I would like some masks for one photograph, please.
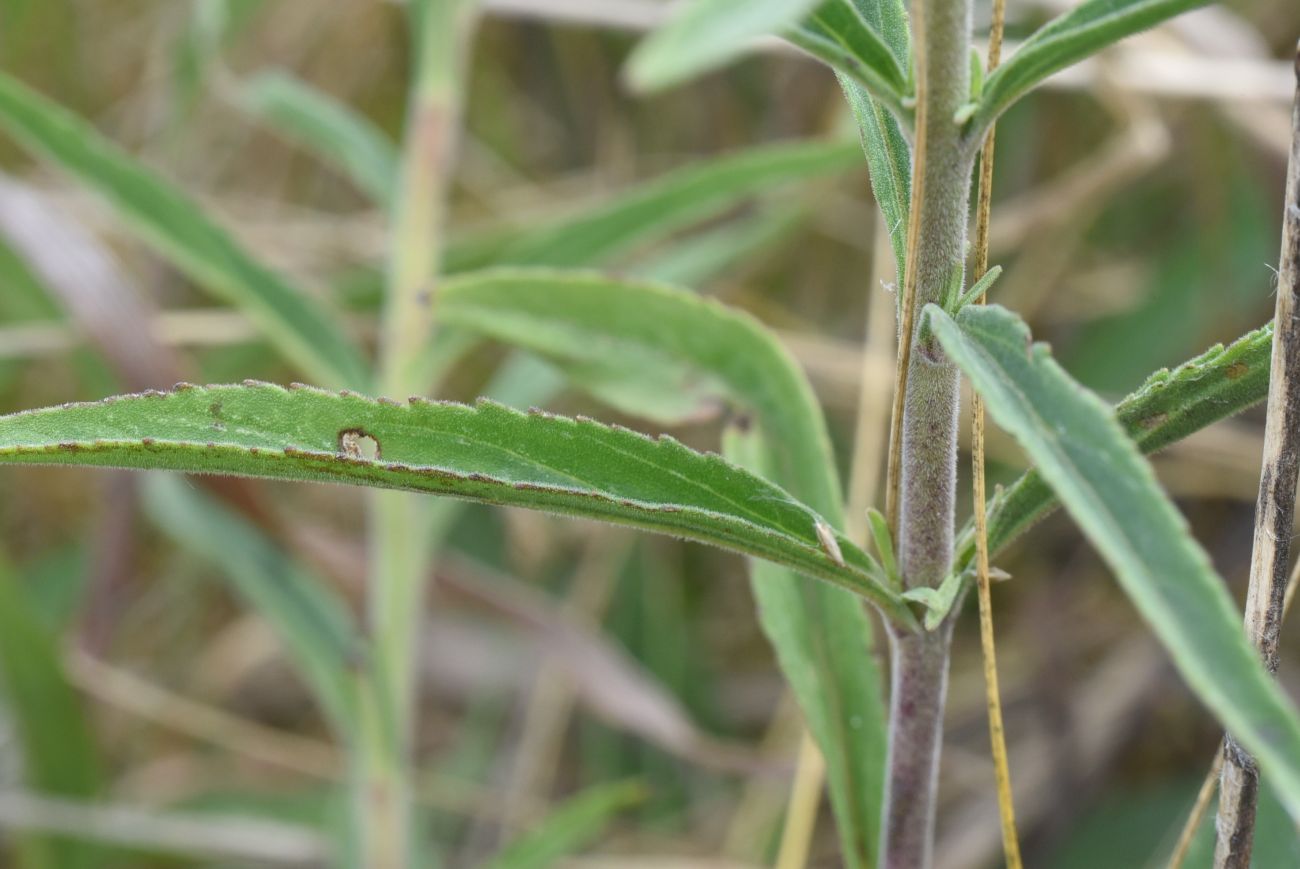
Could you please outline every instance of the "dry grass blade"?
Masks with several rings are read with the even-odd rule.
[[[263,819],[190,813],[163,813],[131,807],[110,805],[90,805],[12,791],[0,792],[0,828],[31,830],[69,835],[144,851],[235,861],[243,865],[266,864],[297,866],[320,865],[326,858],[326,844],[320,835],[308,828]]]
[[[972,462],[974,510],[977,554],[976,567],[980,630],[990,739],[995,771],[1004,852],[1008,869],[1020,869],[1022,864],[1016,828],[1013,793],[1011,784],[998,680],[990,587],[984,458],[984,438],[985,418],[982,398],[977,393],[973,400]],[[988,269],[988,260],[995,137],[995,127],[990,126],[981,155],[975,243],[975,276],[982,276]],[[991,72],[1000,61],[1005,14],[1005,0],[994,0],[987,67]],[[976,303],[985,304],[985,294],[981,294]]]
[[[1275,673],[1279,665],[1278,646],[1285,593],[1289,547],[1293,529],[1298,471],[1300,467],[1300,218],[1300,45],[1296,50],[1297,93],[1293,112],[1293,138],[1286,184],[1281,253],[1263,459],[1255,525],[1245,623],[1246,631],[1269,672]],[[1214,866],[1218,869],[1246,869],[1250,865],[1260,774],[1255,762],[1229,732],[1224,742]]]

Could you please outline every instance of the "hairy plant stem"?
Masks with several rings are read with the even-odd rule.
[[[885,795],[886,814],[880,860],[880,869],[928,869],[932,862],[936,808],[935,796],[941,750],[943,713],[945,705],[953,620],[948,619],[934,632],[905,632],[889,626],[892,657],[889,769]]]
[[[959,393],[957,369],[944,358],[936,343],[925,340],[914,315],[925,304],[947,300],[960,290],[963,277],[971,178],[977,146],[966,139],[954,117],[968,97],[972,15],[971,0],[914,0],[912,8],[918,104],[912,228],[908,254],[909,279],[901,337],[912,349],[903,355],[901,422],[898,428],[897,534],[900,569],[907,587],[937,587],[947,575],[953,550]],[[951,633],[951,619],[935,632],[908,634],[891,629],[893,651],[889,767],[881,866],[887,869],[927,869],[933,848],[935,800]]]
[[[436,284],[441,267],[444,216],[460,108],[463,71],[473,18],[474,0],[413,0],[409,7],[415,70],[409,97],[398,198],[394,209],[387,289],[380,328],[380,387],[383,394],[399,399],[426,391],[415,366],[432,335]],[[354,811],[361,863],[367,869],[405,869],[412,864],[410,769],[416,690],[414,666],[417,632],[423,613],[424,581],[431,557],[426,506],[417,496],[396,492],[375,492],[370,503],[370,581],[367,606],[373,655],[359,691],[363,710]]]
[[[1279,664],[1278,645],[1283,614],[1289,546],[1292,537],[1298,474],[1300,470],[1300,45],[1296,55],[1297,90],[1293,113],[1293,137],[1285,190],[1283,228],[1262,470],[1257,504],[1245,622],[1246,631],[1269,673],[1276,673]],[[1214,866],[1218,869],[1246,869],[1250,866],[1260,775],[1255,761],[1229,733],[1224,740]]]

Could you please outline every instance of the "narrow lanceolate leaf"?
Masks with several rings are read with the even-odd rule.
[[[775,486],[712,455],[698,453],[667,437],[656,439],[589,420],[519,412],[486,401],[474,407],[417,400],[404,404],[298,386],[289,388],[251,382],[241,386],[181,387],[173,391],[122,396],[95,403],[72,404],[0,417],[0,463],[91,465],[346,483],[446,495],[495,504],[533,508],[606,521],[697,540],[777,562],[860,593],[905,620],[907,611],[881,582],[875,561],[845,539],[839,539],[844,565],[827,555],[815,532],[820,516]]]
[[[287,358],[313,377],[332,385],[363,387],[368,379],[362,356],[329,311],[250,256],[225,230],[205,215],[197,203],[112,144],[87,123],[0,72],[0,127],[34,153],[51,161],[105,198],[122,219],[123,223],[198,284],[236,305],[248,314]]]
[[[1114,410],[1124,431],[1143,453],[1151,454],[1206,427],[1263,401],[1267,394],[1273,328],[1270,323],[1239,338],[1229,346],[1218,345],[1172,370],[1162,369],[1152,374],[1142,386],[1119,403]],[[1037,471],[1032,470],[1019,477],[988,509],[990,551],[996,553],[1059,504],[1055,495]],[[969,526],[962,534],[956,563],[962,571],[968,567],[974,555],[974,542]]]
[[[257,75],[244,85],[240,94],[240,105],[290,141],[300,146],[327,164],[338,169],[361,190],[386,209],[391,208],[398,162],[395,146],[371,121],[337,100],[287,73],[275,72]]]
[[[763,193],[797,182],[844,172],[860,164],[856,148],[851,143],[831,141],[770,145],[696,163],[631,188],[595,207],[573,214],[504,230],[493,229],[453,241],[446,254],[447,272],[461,272],[493,265],[537,265],[564,267],[599,265],[643,245],[650,244]]]
[[[837,76],[857,122],[869,170],[873,193],[881,210],[895,256],[896,274],[902,277],[906,270],[906,230],[910,201],[911,177],[911,150],[896,107],[873,96],[860,79],[840,70]],[[873,33],[880,34],[891,53],[899,69],[905,71],[910,68],[910,34],[906,8],[901,0],[827,0],[818,11],[837,3],[841,6],[851,5],[858,16]]]
[[[1034,87],[1053,74],[1096,53],[1107,46],[1182,13],[1207,5],[1213,0],[1087,0],[1048,23],[1020,45],[1014,54],[989,76],[985,83],[972,128],[976,136],[982,138],[984,130],[1007,108]]]
[[[634,414],[674,420],[684,407],[725,406],[750,426],[730,426],[727,457],[782,484],[837,527],[842,519],[841,496],[821,410],[799,367],[762,326],[747,315],[674,288],[595,275],[534,269],[489,271],[453,279],[439,291],[442,321],[536,352],[560,366],[577,385]],[[886,744],[881,680],[871,652],[872,625],[861,604],[842,589],[803,581],[788,570],[756,559],[752,575],[761,620],[828,764],[830,791],[847,866],[871,866],[879,829]]]
[[[446,282],[439,290],[439,318],[445,324],[470,330],[539,354],[562,366],[577,382],[628,413],[640,413],[635,396],[657,395],[655,409],[672,410],[662,396],[680,395],[697,413],[724,405],[754,417],[781,452],[774,478],[838,528],[842,498],[833,471],[833,456],[822,413],[802,372],[773,336],[751,316],[675,288],[650,283],[620,280],[589,272],[567,272],[542,269],[498,269],[460,276]]]
[[[1300,714],[1264,669],[1242,630],[1240,613],[1176,508],[1160,489],[1151,468],[1105,404],[1074,381],[1053,361],[1045,344],[1031,344],[1028,329],[1014,314],[998,306],[969,306],[954,321],[935,306],[926,307],[929,322],[948,354],[968,375],[996,421],[1016,438],[1082,530],[1113,570],[1118,581],[1168,650],[1188,685],[1257,761],[1294,818],[1300,818]]]
[[[907,55],[896,56],[880,29],[879,23],[873,23],[869,15],[879,19],[878,10],[870,10],[853,0],[825,0],[816,5],[806,18],[784,32],[785,38],[861,86],[874,98],[900,117],[908,115],[902,103],[907,91],[907,74],[902,64]]]
[[[884,775],[888,744],[883,679],[871,653],[872,627],[860,604],[838,588],[799,581],[788,569],[756,559],[751,564],[751,584],[761,624],[803,712],[806,724],[823,754],[843,864],[850,869],[867,869],[875,864],[884,795]],[[742,430],[732,425],[724,437],[725,455],[756,473],[769,472],[774,456],[769,442],[754,428]]]
[[[634,88],[644,92],[662,89],[723,65],[745,51],[759,37],[779,32],[799,20],[816,5],[817,0],[748,0],[740,4],[732,0],[689,0],[673,16],[670,21],[643,41],[632,54],[626,70],[627,78]]]

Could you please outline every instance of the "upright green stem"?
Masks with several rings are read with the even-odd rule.
[[[966,138],[953,116],[968,99],[972,16],[972,0],[914,0],[912,9],[918,98],[914,190],[914,228],[910,238],[908,304],[914,313],[927,303],[942,303],[959,292],[963,278],[971,178],[977,145]],[[945,359],[936,342],[924,339],[916,319],[905,314],[904,323],[911,325],[903,388],[900,458],[897,481],[899,561],[908,588],[938,586],[948,573],[953,549],[959,397],[957,369]],[[935,817],[935,795],[952,625],[946,624],[935,632],[894,635],[889,769],[881,865],[887,869],[924,869],[930,865]]]
[[[388,282],[380,330],[380,387],[383,394],[401,400],[425,390],[414,365],[432,335],[437,281],[441,266],[446,201],[460,113],[460,99],[474,6],[472,0],[411,0],[410,8],[415,69],[409,100],[399,190],[392,221]],[[379,492],[372,494],[370,514],[370,581],[368,603],[373,659],[361,692],[366,709],[356,796],[356,817],[363,864],[369,869],[407,869],[411,862],[410,756],[416,693],[415,649],[430,551],[426,537],[425,504],[409,493]]]

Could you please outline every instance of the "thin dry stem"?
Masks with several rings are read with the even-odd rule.
[[[1270,674],[1278,668],[1278,643],[1283,611],[1290,540],[1292,536],[1298,471],[1300,467],[1300,45],[1296,50],[1297,91],[1293,114],[1293,138],[1286,184],[1282,239],[1263,462],[1256,513],[1245,628]],[[1255,762],[1229,733],[1225,738],[1214,866],[1218,869],[1249,869],[1260,776]]]
[[[805,728],[800,741],[798,763],[782,833],[780,847],[773,869],[803,869],[806,863],[814,831],[825,779],[826,767],[825,761],[813,737]]]
[[[973,400],[972,462],[977,560],[977,594],[987,710],[992,754],[995,772],[1004,853],[1008,869],[1020,869],[1022,862],[1019,848],[998,678],[990,586],[987,530],[984,441],[985,418],[982,398],[977,393]],[[988,270],[988,259],[995,138],[995,128],[990,126],[981,155],[975,241],[975,277],[981,276]],[[999,64],[1005,15],[1005,0],[994,0],[987,66],[991,72]],[[986,303],[986,294],[981,294],[976,303]]]

